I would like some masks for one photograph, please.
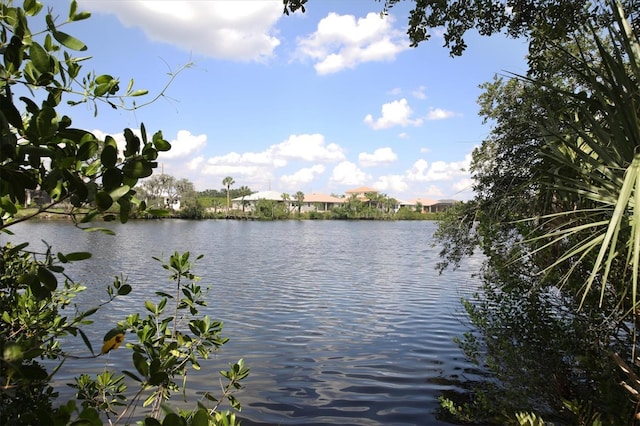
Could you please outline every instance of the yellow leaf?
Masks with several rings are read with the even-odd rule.
[[[107,333],[104,338],[104,343],[101,350],[101,354],[105,354],[114,349],[118,348],[124,340],[124,331],[117,329],[113,329]]]

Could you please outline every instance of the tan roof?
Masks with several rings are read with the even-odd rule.
[[[304,202],[311,203],[343,203],[346,201],[342,198],[340,198],[329,195],[318,193],[313,193],[311,194],[305,194],[304,198]]]
[[[361,194],[368,193],[376,193],[380,192],[377,189],[364,186],[345,191],[346,194],[358,194],[363,193]]]
[[[416,205],[419,203],[424,206],[429,206],[437,204],[439,202],[434,200],[426,198],[414,198],[416,199],[411,199],[403,202],[402,204],[409,205]]]

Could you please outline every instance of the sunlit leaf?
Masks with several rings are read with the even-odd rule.
[[[64,46],[70,49],[78,51],[82,51],[87,50],[87,46],[81,41],[74,37],[62,32],[55,30],[53,33],[53,37],[60,43]]]

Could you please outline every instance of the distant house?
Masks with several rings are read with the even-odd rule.
[[[231,208],[235,210],[243,210],[243,202],[244,204],[244,211],[253,211],[258,200],[268,200],[270,201],[286,203],[286,207],[289,209],[293,208],[292,200],[283,200],[282,193],[275,191],[261,191],[242,197],[237,197],[232,199],[232,204]]]
[[[163,198],[164,208],[167,209],[165,208],[171,209],[175,211],[179,211],[181,208],[181,203],[180,196],[178,195],[172,197],[170,196],[165,192],[160,196]]]
[[[360,199],[366,200],[367,199],[366,194],[370,193],[374,193],[376,194],[380,192],[377,189],[369,187],[363,186],[361,187],[360,187],[345,191],[346,196],[347,198],[355,196],[356,197]]]
[[[308,212],[312,211],[321,212],[326,212],[344,203],[346,199],[337,197],[331,195],[327,195],[318,193],[314,193],[310,194],[305,194],[304,198],[304,202],[300,212]]]
[[[450,208],[454,205],[459,202],[459,201],[451,199],[446,199],[444,200],[439,200],[434,204],[430,206],[430,212],[435,213],[440,212],[444,212]]]
[[[414,210],[419,206],[421,207],[421,213],[433,213],[444,212],[459,201],[455,200],[434,200],[426,198],[416,198],[409,200],[400,202],[400,207],[405,207]]]
[[[27,189],[25,192],[25,207],[29,206],[33,203],[39,207],[52,202],[52,200],[48,193],[40,189],[33,190]]]

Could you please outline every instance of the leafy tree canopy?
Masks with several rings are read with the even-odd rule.
[[[221,335],[222,324],[198,313],[198,307],[206,305],[205,294],[192,270],[195,261],[188,252],[171,256],[162,266],[176,285],[170,293],[157,292],[158,302],[146,301],[144,306],[149,315],[131,314],[117,324],[111,324],[98,354],[84,329],[98,310],[115,299],[129,294],[134,288],[118,276],[107,289],[104,302],[89,308],[72,305],[73,298],[85,288],[65,272],[66,264],[91,258],[88,252],[56,253],[49,245],[44,252],[29,251],[28,242],[15,245],[8,243],[0,249],[0,424],[23,425],[95,425],[128,423],[134,416],[147,417],[142,422],[147,425],[204,424],[236,425],[235,413],[221,410],[223,400],[236,410],[241,407],[233,395],[248,372],[242,361],[221,372],[223,386],[218,399],[207,392],[203,397],[214,404],[208,408],[200,401],[192,411],[171,409],[166,403],[175,393],[185,393],[186,371],[200,368],[199,362],[227,342]],[[79,11],[75,0],[70,2],[68,13],[62,21],[50,10],[43,13],[43,4],[34,0],[25,0],[20,8],[9,1],[0,2],[0,191],[0,232],[10,232],[10,227],[44,212],[66,215],[79,227],[95,231],[89,224],[100,219],[127,221],[132,215],[147,212],[146,205],[138,196],[139,180],[150,177],[156,168],[159,153],[172,148],[159,131],[150,136],[142,124],[139,130],[124,129],[126,144],[122,151],[112,136],[100,139],[90,132],[73,127],[72,117],[60,113],[65,100],[67,105],[92,104],[96,112],[100,103],[116,108],[130,108],[129,101],[145,94],[146,90],[136,90],[132,80],[125,85],[115,76],[84,71],[86,45],[62,29],[67,25],[90,17],[90,13]],[[116,349],[126,340],[125,333],[131,341],[124,344],[132,351],[131,367],[116,374],[108,365],[99,376],[83,374],[75,378],[76,398],[55,408],[57,394],[52,387],[56,374],[68,358],[95,358]],[[17,216],[27,199],[26,192],[35,190],[45,192],[51,201],[32,214]],[[63,346],[64,338],[81,337],[88,351],[81,355],[68,353]],[[134,414],[138,406],[150,406],[150,412]],[[125,375],[135,382],[130,393],[124,379]],[[173,313],[165,312],[167,306],[173,306]]]
[[[437,0],[385,0],[381,13],[386,14],[398,3],[409,2],[413,4],[408,21],[408,32],[412,48],[429,39],[436,28],[444,28],[445,45],[453,56],[461,55],[467,47],[464,36],[473,29],[483,36],[504,33],[511,37],[530,36],[532,46],[538,46],[537,38],[552,39],[562,39],[588,20],[600,23],[611,23],[612,16],[605,1],[586,2],[577,0],[541,0],[537,1],[519,0],[480,0],[471,2],[464,0],[443,1]],[[285,14],[297,11],[305,12],[308,0],[283,0]],[[624,2],[626,13],[639,23],[637,1],[629,0]]]

